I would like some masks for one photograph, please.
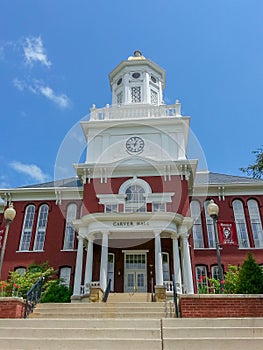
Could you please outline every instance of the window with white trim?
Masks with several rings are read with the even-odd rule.
[[[19,275],[24,276],[26,272],[26,267],[17,267],[13,270],[19,274]]]
[[[219,280],[219,270],[218,265],[213,265],[215,266],[211,266],[211,275],[213,279]]]
[[[31,241],[32,231],[34,220],[35,211],[35,207],[34,205],[30,205],[26,207],[26,211],[25,211],[23,227],[20,241],[19,250],[20,251],[27,251],[30,249],[30,245]]]
[[[206,200],[204,204],[205,211],[206,225],[207,230],[208,242],[209,248],[215,248],[215,236],[213,224],[213,220],[212,219],[208,213],[207,207],[209,203],[209,200]]]
[[[166,212],[166,203],[158,202],[153,202],[152,205],[152,211],[155,212]]]
[[[64,239],[64,244],[63,249],[66,250],[70,250],[74,249],[75,232],[74,228],[72,224],[72,221],[76,219],[77,215],[77,205],[74,203],[70,203],[67,208],[66,221],[66,225]]]
[[[105,207],[105,212],[107,213],[112,212],[117,213],[118,211],[118,205],[116,204],[106,204]]]
[[[120,105],[123,103],[123,92],[122,91],[118,93],[117,96],[117,104]]]
[[[207,293],[208,291],[208,284],[207,271],[207,267],[205,266],[196,266],[195,270],[196,272],[196,277],[197,289],[198,293]]]
[[[163,280],[166,281],[170,281],[170,276],[169,259],[169,253],[164,253],[163,251],[162,256],[163,273]]]
[[[48,216],[48,212],[49,208],[47,204],[44,204],[40,206],[39,210],[37,226],[35,238],[34,243],[34,250],[37,251],[42,251],[44,248],[44,246],[46,231]]]
[[[263,246],[263,241],[262,224],[259,211],[258,202],[253,199],[249,199],[247,203],[248,207],[250,220],[252,231],[253,236],[254,244],[256,248],[262,248]]]
[[[201,209],[199,201],[193,200],[190,204],[191,217],[194,219],[193,227],[192,228],[194,244],[194,248],[204,248],[203,231],[201,217]]]
[[[71,267],[64,267],[60,268],[59,278],[61,279],[61,285],[64,285],[68,287],[70,286],[71,274]]]
[[[128,187],[125,192],[126,195],[125,212],[146,212],[146,208],[145,191],[143,187],[137,184],[135,184]]]
[[[247,248],[250,246],[248,236],[247,226],[245,217],[243,204],[241,200],[234,200],[233,203],[233,208],[237,233],[239,245],[240,248]]]

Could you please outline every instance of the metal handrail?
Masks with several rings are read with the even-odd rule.
[[[41,277],[31,288],[26,294],[26,301],[24,314],[24,318],[27,318],[30,313],[34,311],[33,310],[35,306],[39,301],[41,296],[44,277]]]
[[[179,312],[177,300],[177,290],[176,286],[175,277],[176,276],[172,275],[173,289],[174,293],[173,294],[174,303],[175,307],[175,314],[176,318],[179,318]]]
[[[108,298],[109,292],[110,294],[111,284],[111,279],[109,279],[107,287],[104,293],[102,301],[106,303]]]

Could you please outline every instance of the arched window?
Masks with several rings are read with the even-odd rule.
[[[71,203],[73,204],[68,205],[67,209],[66,220],[66,226],[64,238],[64,244],[63,249],[66,250],[70,250],[74,249],[74,245],[75,233],[74,227],[72,225],[72,221],[76,219],[77,213],[77,206],[75,203]]]
[[[71,267],[62,267],[61,269],[60,267],[60,272],[59,277],[62,281],[61,280],[61,284],[66,286],[68,287],[70,286],[71,274]]]
[[[262,225],[259,210],[257,201],[253,199],[251,199],[247,201],[250,219],[252,231],[254,242],[254,244],[256,248],[260,248],[263,247],[263,242]]]
[[[250,246],[249,243],[248,237],[247,228],[244,211],[243,204],[241,200],[234,200],[233,203],[233,208],[238,238],[240,248],[246,248]]]
[[[194,220],[193,228],[192,228],[194,244],[194,248],[204,248],[203,231],[201,217],[201,211],[200,204],[199,202],[194,200],[190,204],[191,216]]]
[[[195,271],[196,269],[196,275],[197,289],[198,293],[208,293],[208,286],[207,271],[207,267],[205,266],[196,266]]]
[[[142,186],[135,184],[128,187],[125,192],[126,196],[126,200],[125,211],[128,212],[145,212],[146,210],[145,190]]]
[[[212,219],[208,213],[207,207],[209,203],[209,200],[206,200],[204,204],[205,212],[206,224],[208,239],[209,248],[215,248],[215,236],[213,224],[213,220]]]
[[[30,205],[26,207],[26,211],[25,211],[23,227],[21,235],[20,243],[19,248],[20,251],[28,251],[30,247],[31,238],[35,212],[35,207],[34,205]]]
[[[42,204],[44,205],[41,205],[39,210],[37,226],[34,244],[34,250],[38,251],[42,251],[44,249],[44,245],[46,230],[48,215],[48,210],[49,208],[47,204]]]
[[[26,267],[18,266],[20,267],[16,267],[15,266],[14,271],[18,273],[19,275],[24,276],[26,272]]]

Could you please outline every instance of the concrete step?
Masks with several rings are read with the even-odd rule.
[[[65,338],[64,339],[58,338],[39,338],[35,337],[27,338],[12,338],[4,337],[6,338],[1,338],[0,347],[1,350],[10,350],[17,349],[36,350],[36,349],[43,350],[58,349],[69,350],[77,350],[81,349],[90,350],[103,350],[108,349],[121,350],[125,349],[126,350],[143,350],[147,349],[156,350],[162,350],[162,344],[161,339],[137,339],[133,337],[129,339],[119,339],[121,338],[114,339],[102,338],[104,339],[70,338],[71,339]]]
[[[215,328],[222,327],[263,327],[263,318],[168,318],[163,320],[163,327],[217,327]]]
[[[77,319],[81,318],[85,319],[87,318],[91,319],[102,318],[100,319],[107,318],[111,318],[132,319],[130,318],[139,319],[160,319],[164,317],[166,317],[164,313],[152,312],[124,312],[102,313],[97,313],[80,314],[76,312],[77,313],[66,313],[68,314],[62,313],[41,313],[35,312],[30,315],[30,318],[51,318],[49,319],[56,318],[77,318]]]
[[[205,338],[204,339],[196,338],[185,339],[177,338],[176,340],[172,339],[163,339],[163,350],[176,350],[174,349],[183,350],[213,350],[246,350],[250,348],[254,350],[262,350],[263,338],[218,338]]]
[[[106,302],[147,302],[151,302],[152,300],[152,298],[151,293],[110,293],[108,297],[108,301]]]

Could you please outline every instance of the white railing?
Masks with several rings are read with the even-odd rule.
[[[104,108],[99,108],[97,109],[94,105],[90,110],[90,120],[104,120],[127,119],[140,119],[145,118],[172,117],[176,116],[177,117],[181,117],[181,103],[177,102],[173,105],[164,105],[156,106],[152,105],[134,104],[130,105],[110,106],[108,105]]]

